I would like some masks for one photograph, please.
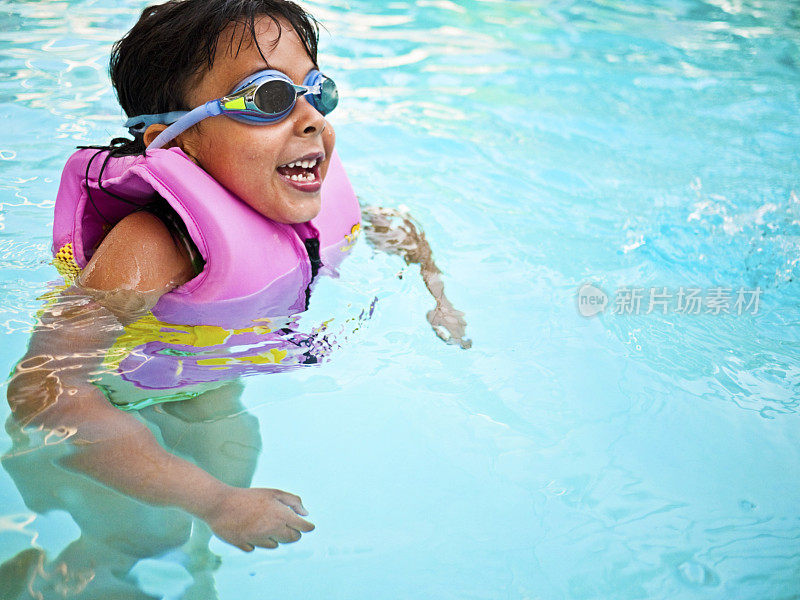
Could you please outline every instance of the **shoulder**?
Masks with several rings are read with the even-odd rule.
[[[98,290],[111,290],[126,289],[146,292],[159,291],[163,293],[189,280],[193,275],[191,262],[185,250],[177,244],[166,225],[157,216],[141,210],[125,217],[106,236],[80,276],[81,285]]]

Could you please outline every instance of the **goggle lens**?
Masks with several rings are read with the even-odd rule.
[[[326,115],[332,111],[337,106],[339,98],[337,86],[332,79],[324,78],[321,84],[321,90],[319,95],[315,96],[315,106],[321,114]]]
[[[273,80],[262,83],[256,90],[253,101],[257,108],[264,113],[270,115],[280,115],[290,110],[296,101],[297,93],[292,85],[288,82],[280,80]],[[328,78],[323,78],[320,84],[320,94],[309,94],[308,98],[311,103],[321,114],[326,115],[337,106],[339,98],[337,86],[333,80]]]
[[[257,89],[254,96],[253,101],[260,111],[270,115],[278,115],[283,113],[292,108],[296,98],[296,93],[292,85],[285,81],[277,80],[272,80],[261,84]]]

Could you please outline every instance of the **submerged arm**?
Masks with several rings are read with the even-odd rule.
[[[423,281],[436,302],[436,307],[427,313],[427,318],[435,332],[442,340],[466,349],[471,347],[471,340],[465,338],[466,323],[464,313],[454,308],[444,293],[444,285],[441,278],[442,272],[434,263],[431,249],[423,231],[418,228],[408,214],[394,209],[370,206],[362,208],[363,217],[367,224],[365,230],[366,237],[374,247],[388,253],[401,255],[408,264],[419,264]]]
[[[150,215],[140,213],[125,220],[110,233],[80,277],[84,289],[72,288],[63,293],[41,316],[26,354],[17,367],[8,386],[8,402],[17,421],[24,426],[39,427],[63,438],[71,450],[61,461],[65,467],[85,474],[129,496],[151,504],[179,507],[207,521],[218,536],[246,551],[256,546],[270,547],[300,538],[299,531],[308,531],[314,527],[297,515],[306,514],[298,497],[276,490],[234,488],[221,482],[202,469],[166,451],[145,425],[133,416],[112,406],[91,380],[101,365],[104,354],[122,331],[121,323],[148,311],[162,294],[188,279],[186,264],[165,227]]]

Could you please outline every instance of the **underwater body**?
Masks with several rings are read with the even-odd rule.
[[[219,475],[300,494],[317,528],[294,544],[247,554],[219,540],[178,510],[145,506],[61,466],[65,435],[21,429],[2,404],[0,492],[0,591],[13,597],[114,597],[108,589],[142,598],[421,598],[790,598],[800,594],[800,456],[797,439],[800,212],[797,133],[800,129],[800,12],[787,1],[520,2],[402,0],[378,5],[370,2],[304,2],[323,24],[320,65],[340,86],[342,101],[330,118],[337,131],[337,151],[362,202],[407,209],[426,232],[453,304],[465,312],[472,349],[444,345],[424,319],[433,304],[414,267],[358,241],[335,277],[318,279],[307,309],[285,323],[297,338],[314,340],[320,360],[308,361],[304,347],[290,370],[240,360],[240,379],[219,377],[205,401],[144,402],[134,413],[169,447]],[[108,51],[147,3],[86,1],[0,3],[0,364],[8,373],[24,353],[39,312],[63,281],[51,262],[53,203],[62,167],[75,146],[103,142],[123,132],[121,115],[106,75]],[[251,339],[212,357],[220,332],[205,330],[195,360],[265,355]],[[177,342],[198,332],[169,331]]]

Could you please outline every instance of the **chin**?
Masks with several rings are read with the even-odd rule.
[[[296,206],[289,207],[289,210],[284,211],[279,215],[272,216],[266,215],[273,220],[285,224],[296,224],[305,222],[317,217],[321,210],[321,199],[318,195],[313,201],[307,201],[308,205],[300,207]]]

